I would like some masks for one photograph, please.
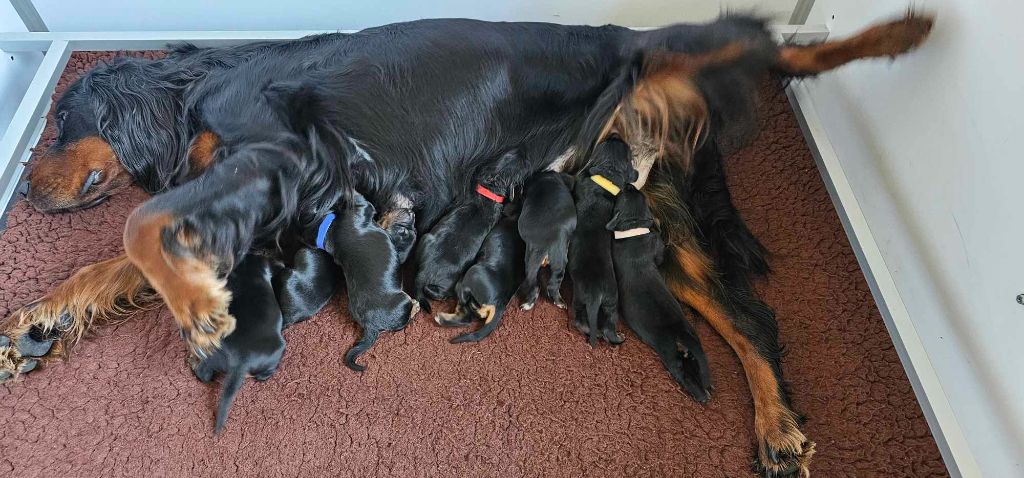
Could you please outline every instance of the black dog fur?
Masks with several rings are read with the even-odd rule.
[[[612,234],[605,228],[614,211],[615,197],[590,178],[595,175],[601,175],[619,188],[636,179],[638,175],[632,165],[632,157],[629,146],[620,140],[612,138],[595,147],[589,169],[576,177],[573,192],[577,214],[577,226],[572,236],[569,249],[569,270],[573,281],[574,323],[578,330],[588,336],[591,346],[597,346],[598,328],[602,338],[612,344],[620,344],[623,340],[616,330],[618,315],[616,279],[612,262]]]
[[[197,378],[206,383],[212,380],[214,373],[224,373],[223,389],[217,411],[215,433],[221,433],[225,424],[232,404],[246,377],[251,376],[260,381],[268,380],[276,371],[285,352],[285,341],[282,334],[283,320],[281,310],[275,297],[272,281],[273,269],[269,259],[256,255],[246,255],[227,278],[228,287],[233,296],[229,310],[236,319],[236,329],[224,339],[221,348],[192,368]]]
[[[708,361],[696,332],[686,319],[682,308],[665,283],[658,269],[663,259],[665,245],[655,228],[655,222],[643,195],[631,185],[627,185],[617,198],[613,216],[606,228],[611,231],[626,231],[637,228],[648,228],[651,232],[641,235],[613,240],[612,255],[619,292],[618,299],[620,312],[625,322],[641,340],[655,351],[670,374],[697,402],[704,403],[710,398],[710,375]]]
[[[284,320],[285,328],[309,318],[321,310],[333,296],[338,284],[342,278],[341,273],[330,254],[315,248],[304,247],[296,251],[293,258],[293,264],[275,271],[273,278],[273,285]]]
[[[450,343],[478,342],[489,335],[500,326],[506,307],[516,293],[516,289],[523,276],[523,258],[525,246],[518,232],[518,215],[510,204],[509,209],[487,235],[473,264],[459,281],[455,288],[459,302],[455,313],[440,313],[434,318],[437,323],[444,326],[466,326],[477,320],[485,322],[481,328],[475,331],[461,334],[451,339]]]
[[[540,291],[538,282],[540,270],[546,263],[550,268],[551,274],[547,284],[546,292],[549,299],[560,308],[566,307],[561,297],[560,288],[567,268],[569,243],[576,226],[577,218],[572,192],[572,177],[566,174],[550,171],[545,171],[532,176],[525,185],[522,201],[522,208],[518,225],[519,233],[526,245],[525,271],[526,277],[519,290],[523,310],[529,310],[534,306]]]

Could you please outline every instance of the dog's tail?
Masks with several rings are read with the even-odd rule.
[[[246,374],[240,366],[235,366],[225,377],[223,383],[223,388],[216,415],[215,434],[219,434],[223,429],[227,419],[229,412],[238,393],[244,382]]]
[[[482,304],[468,291],[462,296],[466,298],[466,303],[463,309],[467,311],[472,310],[483,319],[484,323],[482,327],[474,331],[461,334],[451,339],[450,343],[455,344],[469,342],[478,342],[491,334],[500,325],[505,308],[505,305],[496,305]]]
[[[372,329],[368,329],[364,328],[362,337],[355,345],[346,352],[344,359],[346,366],[355,371],[360,372],[365,371],[366,367],[358,364],[355,360],[375,344],[379,335],[379,331]]]
[[[596,348],[598,340],[598,323],[600,308],[600,303],[595,303],[593,304],[588,304],[585,310],[587,315],[587,320],[589,331],[588,337],[589,343],[592,348]]]

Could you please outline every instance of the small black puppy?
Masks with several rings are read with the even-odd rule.
[[[473,264],[459,281],[455,288],[459,302],[455,313],[440,313],[434,318],[437,323],[444,326],[468,326],[475,320],[483,320],[484,324],[480,329],[459,335],[450,340],[451,343],[478,342],[494,331],[500,324],[507,305],[516,293],[516,288],[523,276],[523,259],[525,246],[519,235],[517,213],[510,208],[487,235]]]
[[[317,247],[326,251],[342,269],[348,291],[349,311],[352,317],[363,329],[362,338],[345,354],[345,364],[354,371],[362,371],[366,368],[356,363],[356,359],[373,345],[382,331],[401,331],[420,308],[401,288],[399,254],[388,233],[375,220],[376,208],[362,195],[354,191],[351,198],[345,206],[323,220],[317,229],[307,232],[307,238],[315,232]]]
[[[611,344],[619,344],[624,340],[616,330],[618,319],[616,278],[612,261],[612,234],[605,228],[613,213],[616,196],[625,184],[636,180],[638,175],[632,164],[632,157],[629,145],[617,138],[611,138],[596,146],[586,171],[576,177],[573,192],[577,214],[577,226],[572,236],[569,249],[569,270],[573,281],[574,323],[577,329],[589,337],[591,346],[597,346],[598,328],[602,337]]]
[[[710,377],[708,361],[696,332],[686,319],[682,308],[666,285],[658,269],[662,259],[665,246],[659,234],[653,230],[655,223],[643,194],[628,184],[618,197],[612,219],[607,225],[608,230],[614,231],[613,260],[619,291],[619,307],[626,324],[649,346],[658,354],[664,366],[675,380],[698,402],[703,403],[709,399]]]
[[[285,341],[282,334],[283,318],[272,285],[273,267],[267,258],[250,253],[237,265],[228,277],[227,286],[232,294],[229,311],[236,319],[236,329],[224,339],[220,348],[211,355],[194,365],[193,370],[198,379],[206,383],[212,380],[214,373],[224,373],[223,389],[216,416],[215,433],[219,433],[224,427],[230,408],[247,375],[253,376],[256,380],[263,381],[268,379],[276,372],[285,351]]]
[[[480,179],[475,193],[458,204],[435,224],[429,232],[422,237],[416,249],[417,271],[414,286],[417,299],[425,310],[430,311],[428,300],[444,299],[453,295],[455,283],[461,278],[472,263],[488,233],[498,221],[507,196],[511,196],[514,188],[518,185],[527,165],[514,150],[506,154]]]
[[[561,283],[564,277],[568,260],[569,243],[577,222],[576,210],[571,189],[572,177],[566,174],[550,171],[545,171],[533,175],[527,182],[523,193],[522,210],[518,224],[519,233],[526,245],[525,271],[526,277],[519,290],[522,301],[521,307],[525,310],[532,309],[539,295],[538,276],[543,265],[549,265],[551,272],[546,291],[549,299],[558,307],[565,308],[560,292]]]
[[[295,253],[291,267],[281,266],[274,272],[273,285],[284,320],[284,328],[307,319],[321,310],[331,299],[341,279],[341,274],[331,255],[322,250],[302,246]]]

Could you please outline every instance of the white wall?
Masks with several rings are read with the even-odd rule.
[[[627,26],[658,26],[674,22],[707,20],[726,10],[757,11],[785,24],[797,0],[529,0],[507,1],[453,0],[437,2],[418,0],[231,0],[33,0],[39,12],[51,31],[200,30],[236,30],[359,29],[388,23],[422,18],[465,17],[499,21],[541,21],[572,24],[601,24],[612,23]]]
[[[933,35],[920,50],[891,64],[885,60],[853,64],[809,82],[813,102],[843,166],[955,414],[983,474],[993,477],[1024,476],[1024,307],[1014,300],[1024,289],[1024,226],[1019,215],[1024,202],[1024,138],[1019,117],[1024,101],[1024,47],[1019,21],[1024,13],[1024,1],[917,0],[914,5],[939,14]],[[833,36],[844,36],[873,21],[903,14],[907,2],[851,2],[847,0],[817,0],[807,23],[829,23]]]
[[[0,137],[6,129],[17,107],[43,57],[42,53],[29,52],[25,53],[9,53],[0,51]],[[7,31],[22,32],[27,31],[24,25],[9,2],[5,0],[0,0],[0,31]],[[0,210],[5,206],[0,203]]]

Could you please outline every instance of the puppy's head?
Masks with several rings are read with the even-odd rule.
[[[522,184],[529,169],[529,165],[517,151],[513,150],[506,153],[482,174],[479,182],[493,192],[511,199],[515,196],[516,189]]]
[[[595,149],[589,165],[588,175],[601,175],[619,187],[637,180],[639,175],[633,166],[633,158],[629,146],[618,138],[611,138],[598,145]]]
[[[654,228],[655,222],[643,194],[630,184],[627,184],[617,197],[612,219],[606,224],[606,229],[610,231],[624,231],[639,228]]]

